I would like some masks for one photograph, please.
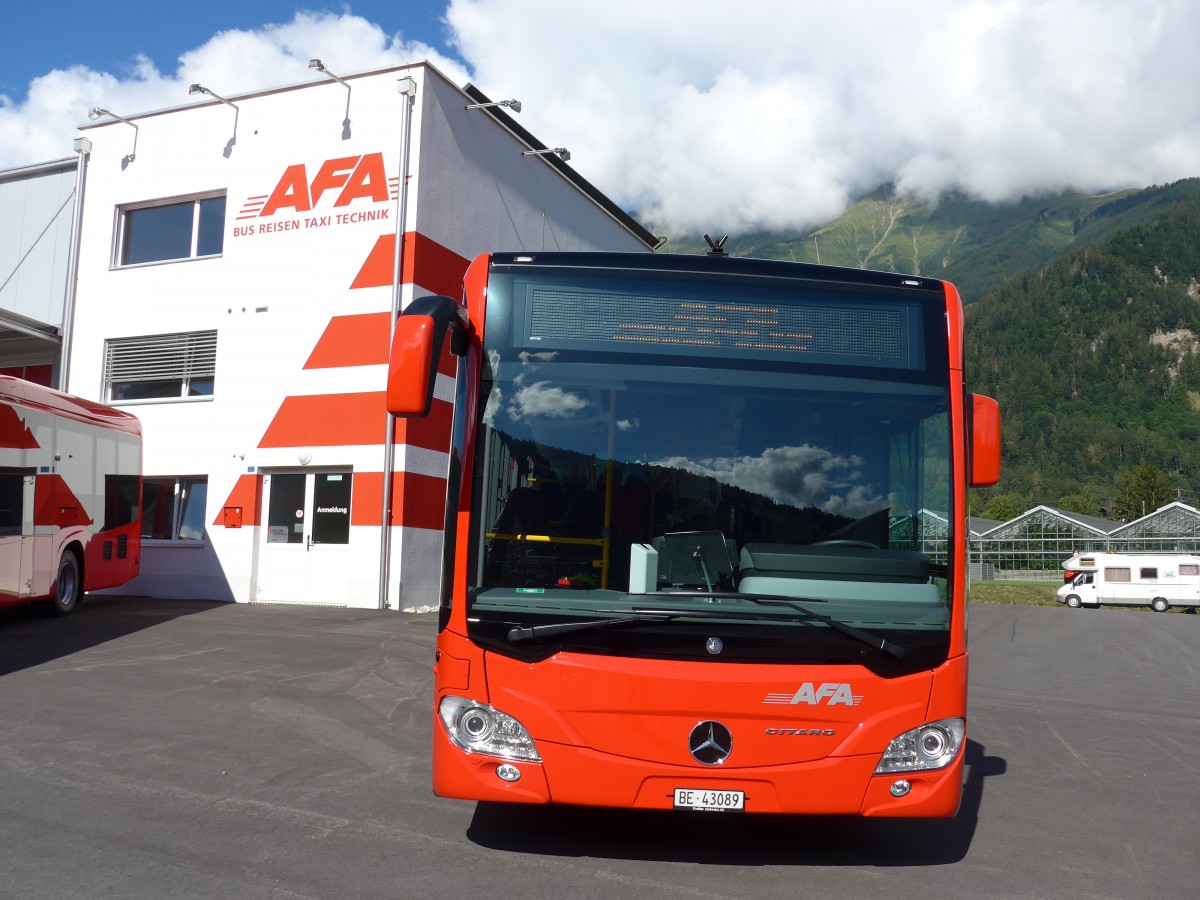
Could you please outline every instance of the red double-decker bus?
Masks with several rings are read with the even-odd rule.
[[[140,422],[131,414],[9,376],[0,376],[0,607],[43,601],[46,609],[60,616],[72,612],[86,591],[119,586],[139,572],[142,446]]]
[[[389,378],[389,410],[400,416],[428,415],[445,341],[457,363],[434,702],[433,787],[440,796],[491,801],[666,809],[927,817],[954,815],[961,800],[967,727],[966,552],[967,486],[995,483],[999,468],[999,413],[994,400],[965,392],[962,380],[962,309],[954,286],[936,279],[718,256],[499,253],[476,258],[465,277],[464,299],[419,298],[397,320]]]

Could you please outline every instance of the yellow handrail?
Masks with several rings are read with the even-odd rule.
[[[550,535],[515,534],[489,533],[484,534],[487,539],[509,540],[521,542],[539,542],[598,546],[605,547],[609,542],[608,538],[584,538],[558,537]]]

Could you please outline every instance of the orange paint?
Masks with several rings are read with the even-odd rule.
[[[383,445],[388,420],[386,411],[384,391],[374,392],[286,397],[257,446],[261,448],[321,446]]]
[[[254,474],[242,474],[238,478],[223,507],[240,507],[242,511],[242,527],[260,526],[260,513],[262,506],[262,476]],[[224,509],[222,508],[211,524],[217,526],[224,526]]]
[[[963,703],[966,664],[959,663],[893,680],[880,680],[856,665],[802,666],[716,664],[562,653],[535,665],[483,652],[459,635],[443,631],[438,647],[454,658],[456,666],[438,670],[436,703],[445,694],[469,694],[516,715],[537,741],[542,763],[515,763],[523,774],[515,787],[496,778],[496,758],[464,753],[450,742],[440,721],[435,719],[433,742],[434,790],[439,796],[523,803],[548,803],[670,810],[675,787],[745,791],[748,812],[779,813],[802,809],[809,814],[944,817],[956,813],[961,795],[963,752],[945,769],[901,775],[874,775],[883,746],[914,722],[942,715],[929,707],[932,694],[938,708]],[[701,710],[737,709],[737,742],[728,762],[720,767],[705,767],[690,757],[687,738]],[[782,707],[763,704],[766,694],[812,679],[849,682],[865,698],[858,707]],[[780,736],[771,730],[790,726],[822,729],[820,736]],[[914,786],[908,797],[892,797],[889,787],[903,776]],[[484,668],[487,685],[462,686],[464,668],[470,676]]]
[[[344,316],[336,316],[331,319],[304,366],[304,370],[386,364],[388,360],[389,312]]]
[[[416,232],[407,232],[404,237],[404,250],[401,271],[401,283],[418,285],[430,292],[458,298],[461,294],[463,275],[467,267],[467,260],[440,244]],[[395,234],[386,234],[379,237],[351,285],[352,289],[391,286],[394,280]]]
[[[436,321],[429,316],[403,315],[396,323],[391,352],[397,362],[390,368],[387,387],[388,411],[397,416],[421,416],[428,412],[437,372],[434,368],[433,349],[440,338]]]
[[[399,445],[410,445],[446,453],[448,448],[453,421],[453,408],[452,403],[435,398],[428,416],[420,418],[397,420],[395,432],[395,442]]]
[[[393,487],[391,525],[442,530],[445,518],[445,493],[446,483],[444,479],[408,472],[393,473]],[[354,502],[351,514],[351,525],[379,526],[382,520],[383,472],[355,472],[354,477]]]

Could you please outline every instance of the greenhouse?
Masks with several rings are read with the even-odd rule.
[[[969,554],[973,578],[988,579],[1059,581],[1062,577],[1062,562],[1074,554],[1084,552],[1200,552],[1200,511],[1181,502],[1174,502],[1130,523],[1123,523],[1040,505],[1012,520],[981,531],[977,529],[979,520],[972,520],[969,539]]]
[[[1120,526],[1110,534],[1111,549],[1126,552],[1200,552],[1200,511],[1184,503],[1174,502],[1130,523]]]

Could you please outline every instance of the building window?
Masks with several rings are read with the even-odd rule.
[[[124,208],[121,214],[120,241],[117,257],[120,267],[221,255],[223,244],[226,198],[221,195],[196,198],[183,201]]]
[[[106,341],[104,380],[106,403],[212,398],[214,392],[217,336],[216,330],[120,338]]]
[[[205,531],[207,491],[207,477],[142,477],[143,514],[141,534],[144,539],[178,541],[198,541],[204,539]]]

